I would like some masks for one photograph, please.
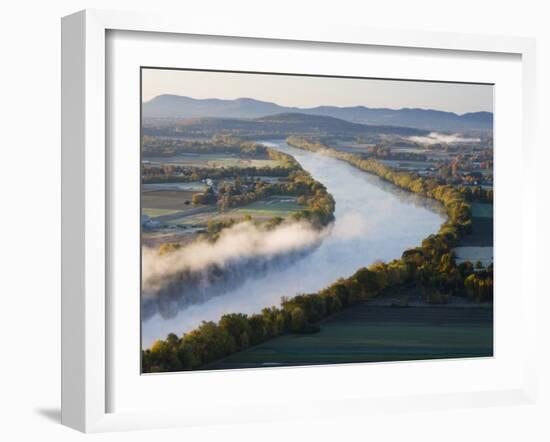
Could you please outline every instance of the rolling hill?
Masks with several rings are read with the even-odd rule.
[[[192,118],[173,121],[168,125],[144,124],[144,135],[169,135],[206,136],[221,133],[243,136],[254,136],[271,137],[286,136],[295,134],[328,135],[353,135],[357,136],[373,134],[418,135],[426,135],[429,131],[413,128],[389,126],[379,126],[359,124],[336,118],[327,116],[310,115],[301,113],[282,113],[253,119],[239,118],[218,118],[214,117]]]
[[[208,117],[230,119],[255,119],[277,114],[302,114],[318,116],[333,117],[353,123],[380,126],[393,126],[408,127],[427,130],[450,131],[485,130],[492,129],[493,121],[493,114],[489,112],[477,112],[460,115],[454,113],[428,109],[408,108],[399,109],[373,108],[362,106],[347,107],[323,106],[308,108],[285,107],[274,103],[247,98],[241,98],[234,100],[208,99],[196,99],[188,97],[175,95],[160,95],[142,104],[142,116],[147,119],[179,119],[202,118]]]

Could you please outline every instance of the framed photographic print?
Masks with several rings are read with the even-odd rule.
[[[529,173],[533,158],[531,134],[534,89],[533,42],[527,39],[340,28],[304,29],[183,23],[167,18],[86,10],[63,19],[63,423],[85,432],[319,416],[364,414],[376,409],[445,408],[530,402],[535,389],[532,360],[535,306],[533,281],[525,277],[525,253],[534,246],[533,214],[527,209]],[[513,176],[524,173],[524,186],[518,186]]]

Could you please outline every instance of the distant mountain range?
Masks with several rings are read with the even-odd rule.
[[[324,106],[309,108],[285,107],[274,103],[261,101],[249,98],[241,98],[233,100],[211,99],[196,99],[188,97],[175,95],[160,95],[142,104],[142,114],[144,118],[160,118],[181,119],[198,118],[255,119],[278,114],[302,114],[331,117],[337,118],[352,123],[382,126],[400,126],[428,130],[451,131],[483,130],[492,129],[493,123],[493,114],[489,112],[477,112],[460,115],[454,113],[435,110],[405,108],[396,110],[384,108],[370,108],[363,106],[346,107]]]

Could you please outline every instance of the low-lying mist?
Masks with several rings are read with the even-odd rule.
[[[302,257],[318,245],[329,233],[332,225],[319,231],[306,222],[285,223],[267,231],[251,222],[242,222],[223,230],[218,240],[213,243],[205,240],[196,242],[170,253],[160,254],[157,249],[146,247],[142,248],[142,302],[145,318],[157,312],[166,317],[174,316],[179,309],[191,304],[203,302],[211,297],[237,286],[248,277],[257,277],[275,266],[282,267]]]
[[[480,138],[468,138],[464,137],[459,134],[441,134],[436,132],[432,132],[426,136],[412,136],[408,139],[416,143],[429,144],[442,144],[465,143],[473,143],[480,142]]]

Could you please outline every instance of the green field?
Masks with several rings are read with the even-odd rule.
[[[444,358],[475,357],[493,356],[493,315],[492,308],[411,307],[407,308],[370,306],[366,303],[362,303],[337,314],[321,323],[321,331],[314,334],[291,334],[282,336],[204,367],[204,369],[218,369],[338,363],[398,361]]]
[[[230,154],[221,153],[219,154],[197,154],[177,155],[169,157],[149,157],[145,159],[149,163],[157,163],[178,165],[190,167],[205,168],[240,167],[240,168],[249,167],[275,167],[281,164],[279,161],[270,159],[266,156],[265,158],[245,158]]]
[[[474,246],[469,246],[465,247],[456,247],[454,250],[456,257],[456,262],[459,263],[466,261],[469,261],[475,264],[479,261],[485,266],[487,266],[493,262],[494,257],[493,255],[494,251],[493,247],[489,246],[478,247]]]
[[[473,203],[471,204],[472,210],[472,216],[478,218],[493,218],[493,204],[481,203]]]
[[[206,225],[210,220],[219,221],[230,219],[241,219],[248,215],[252,216],[257,221],[264,221],[276,217],[284,218],[297,211],[301,210],[305,207],[298,204],[295,197],[287,196],[272,196],[263,200],[254,202],[245,206],[230,209],[222,213],[215,211],[199,213],[181,217],[167,221],[167,224],[174,225]]]
[[[143,192],[141,195],[142,207],[146,208],[167,209],[177,209],[182,210],[191,204],[192,198],[194,194],[199,192],[174,190],[155,190],[153,191]]]
[[[192,196],[198,192],[178,190],[154,190],[143,192],[141,195],[142,213],[153,218],[188,211],[192,211],[196,210],[197,206],[192,205]]]
[[[198,192],[202,192],[206,190],[207,186],[203,183],[199,181],[192,182],[170,182],[152,183],[148,183],[142,184],[142,193],[145,193],[153,191],[160,191],[164,190]]]
[[[144,208],[146,207],[142,208],[142,214],[146,215],[152,218],[153,218],[161,216],[169,215],[180,212],[182,210],[176,209],[168,209],[148,208]]]
[[[271,217],[277,216],[284,217],[303,209],[304,207],[296,202],[296,198],[288,196],[272,196],[270,198],[258,201],[236,209],[232,212],[244,215],[248,214],[255,217],[257,216],[262,217],[266,216]]]
[[[304,209],[304,206],[298,204],[295,197],[287,196],[271,196],[269,198],[254,202],[245,206],[240,207],[229,210],[221,214],[216,215],[213,219],[218,220],[222,220],[232,218],[238,219],[243,218],[248,215],[252,216],[255,221],[265,221],[275,217],[279,217],[284,218],[289,216],[293,213],[298,211]]]

